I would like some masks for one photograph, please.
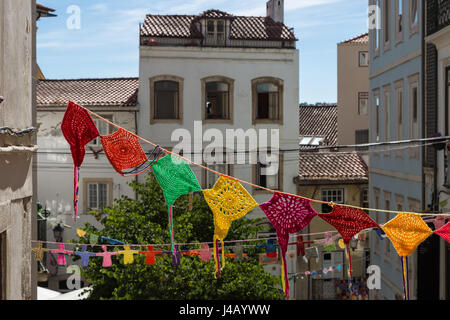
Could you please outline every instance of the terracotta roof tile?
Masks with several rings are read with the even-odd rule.
[[[351,39],[345,41],[340,43],[368,43],[369,41],[369,34],[367,33],[360,35]]]
[[[300,152],[299,157],[299,175],[300,183],[304,182],[319,181],[363,182],[368,182],[368,170],[367,166],[360,156],[356,153],[338,153],[304,152]]]
[[[84,79],[62,80],[41,80],[37,82],[37,105],[41,107],[50,106],[67,106],[68,101],[71,100],[84,106],[137,106],[138,78],[108,78],[106,79]]]
[[[307,136],[324,137],[327,142],[326,145],[333,146],[337,145],[337,105],[300,105],[299,120],[299,136]]]
[[[182,15],[147,15],[143,25],[141,29],[141,36],[157,37],[174,38],[202,38],[202,35],[192,22],[196,16]]]
[[[213,9],[205,11],[200,15],[199,19],[200,18],[220,18],[233,17],[233,15],[227,13],[219,10]]]
[[[197,16],[187,15],[147,15],[140,33],[142,37],[182,38],[204,38],[196,22],[203,18],[230,18],[231,23],[230,34],[230,39],[239,40],[251,40],[296,41],[295,35],[285,24],[279,23],[268,17],[234,16],[218,10],[208,10]]]

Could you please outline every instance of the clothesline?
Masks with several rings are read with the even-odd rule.
[[[117,128],[125,131],[130,134],[134,136],[138,139],[146,143],[159,148],[164,152],[184,160],[191,164],[201,168],[217,175],[225,177],[239,182],[255,188],[267,191],[271,193],[276,193],[294,197],[302,199],[308,200],[315,203],[326,204],[332,206],[335,204],[332,202],[328,202],[320,200],[312,199],[305,197],[281,191],[277,191],[264,187],[255,184],[247,181],[230,176],[209,168],[201,164],[199,164],[187,158],[163,148],[156,144],[131,132],[104,118],[92,111],[82,106],[79,106],[94,116]],[[432,213],[434,214],[414,212],[398,211],[382,209],[367,208],[356,206],[349,205],[345,204],[338,204],[341,206],[357,209],[374,212],[387,213],[393,213],[395,214],[404,213],[422,216],[427,216],[431,215],[436,216],[446,216],[450,217],[450,213],[440,214]]]

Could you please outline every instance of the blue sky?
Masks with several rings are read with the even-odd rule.
[[[57,18],[43,18],[38,21],[37,48],[37,61],[47,79],[95,78],[112,77],[137,77],[139,70],[139,23],[143,22],[146,14],[197,14],[209,9],[217,9],[238,15],[265,16],[266,0],[142,0],[37,0],[41,3],[56,10]],[[297,46],[300,52],[300,102],[314,103],[319,102],[337,102],[337,43],[367,32],[367,0],[285,0],[285,24],[293,28],[298,41]],[[66,11],[73,4],[81,9],[81,29],[69,29],[66,22],[72,14]]]

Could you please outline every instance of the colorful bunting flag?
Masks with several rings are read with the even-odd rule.
[[[88,266],[89,264],[89,258],[97,255],[96,254],[96,253],[87,251],[87,246],[85,245],[82,246],[82,251],[74,251],[73,254],[81,257],[81,262],[82,266]]]
[[[200,256],[202,261],[210,261],[212,256],[212,251],[209,247],[207,243],[202,243],[202,248],[200,252]]]
[[[407,257],[412,254],[416,247],[432,234],[432,231],[419,215],[405,213],[401,213],[381,227],[392,243],[402,261],[403,278],[405,293],[405,299],[409,301],[409,290],[408,267],[408,261]]]
[[[64,115],[61,127],[62,132],[67,142],[69,143],[74,164],[74,220],[76,224],[77,219],[79,184],[79,170],[84,159],[85,153],[85,146],[92,140],[99,136],[99,133],[90,115],[85,109],[71,101],[70,100],[68,106]]]
[[[286,260],[286,253],[289,241],[289,234],[299,232],[305,228],[317,214],[311,206],[310,201],[305,199],[275,192],[270,200],[260,205],[260,207],[264,212],[269,220],[276,230],[278,241],[281,251],[283,272],[282,273],[282,282],[286,297],[289,299],[289,285]]]
[[[333,212],[319,215],[319,217],[334,227],[341,235],[344,243],[347,247],[349,262],[349,274],[352,279],[352,272],[351,257],[349,245],[351,239],[357,234],[365,229],[374,228],[379,228],[379,226],[376,222],[372,220],[366,212],[360,209],[333,204]]]
[[[43,248],[42,243],[38,243],[37,247],[36,248],[32,248],[32,250],[34,253],[35,261],[38,262],[42,261],[43,259],[44,252],[48,252],[50,250],[46,248]]]
[[[105,136],[100,136],[102,145],[106,155],[114,169],[124,177],[124,170],[134,168],[142,165],[142,164],[147,162],[147,158],[139,142],[138,138],[127,131],[120,128],[115,133]]]
[[[59,243],[58,245],[59,249],[55,249],[50,251],[53,253],[58,253],[58,259],[57,264],[60,265],[65,265],[66,263],[65,253],[66,254],[73,254],[73,251],[71,251],[65,250],[65,246],[63,243]]]
[[[182,195],[197,191],[201,191],[201,188],[193,172],[185,160],[168,154],[162,158],[152,167],[156,178],[162,189],[168,207],[169,221],[169,228],[172,246],[172,251],[176,260],[175,248],[174,245],[175,241],[173,231],[173,219],[172,208],[176,200]]]
[[[146,251],[140,251],[140,254],[145,254],[146,256],[146,258],[145,263],[148,265],[155,265],[156,261],[155,260],[155,256],[162,253],[162,251],[155,251],[154,252],[152,244],[147,246],[148,250]]]
[[[112,261],[111,256],[119,254],[116,252],[108,252],[107,247],[106,245],[102,245],[103,253],[97,253],[96,256],[104,257],[103,258],[102,266],[105,267],[111,267],[112,265]]]
[[[258,206],[256,202],[244,187],[236,180],[221,175],[212,189],[203,190],[204,198],[213,212],[215,229],[214,234],[214,254],[216,265],[216,278],[225,265],[225,258],[223,241],[227,234],[232,222],[243,217],[254,208]],[[219,239],[222,245],[222,256],[223,266],[221,269],[219,265],[220,262],[218,254],[218,243]]]
[[[123,250],[117,252],[118,255],[123,255],[124,257],[123,263],[126,264],[132,264],[134,261],[134,254],[139,254],[139,251],[137,250],[131,250],[129,245],[125,245]]]
[[[439,229],[434,232],[444,239],[448,242],[450,243],[450,222],[448,223]]]

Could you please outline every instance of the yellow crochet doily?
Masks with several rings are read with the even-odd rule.
[[[400,213],[393,219],[382,226],[382,228],[392,243],[397,252],[400,257],[406,257],[412,254],[416,247],[421,244],[424,240],[430,236],[433,232],[419,215]]]
[[[220,240],[223,248],[223,239],[226,237],[232,222],[243,217],[254,208],[258,206],[258,204],[243,186],[237,181],[221,175],[212,189],[203,190],[204,197],[213,212],[215,229],[214,234],[214,253],[216,253],[216,240]],[[222,255],[223,267],[225,264],[224,250],[222,248]],[[218,263],[216,258],[216,267]]]

